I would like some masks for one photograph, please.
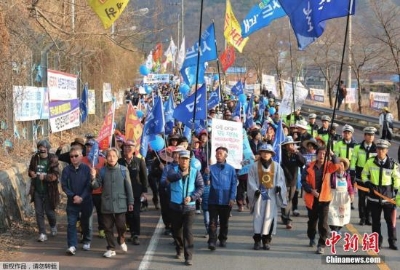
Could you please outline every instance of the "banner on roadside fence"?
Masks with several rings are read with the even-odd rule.
[[[384,107],[389,107],[390,98],[390,94],[388,93],[370,92],[369,99],[369,107],[375,110],[380,110]]]
[[[103,103],[107,102],[111,102],[112,100],[113,95],[111,85],[111,83],[103,83],[103,88],[102,92],[103,98]]]
[[[310,88],[309,91],[307,98],[308,100],[312,100],[312,101],[324,103],[325,99],[325,90],[323,89]]]
[[[70,129],[76,127],[80,125],[80,118],[79,99],[74,99],[67,101],[54,101],[50,102],[49,106],[50,120],[50,125],[52,133]]]
[[[169,83],[170,81],[171,74],[148,74],[148,75],[143,77],[143,83],[149,84],[160,83]]]
[[[49,100],[52,101],[72,100],[78,98],[77,93],[77,76],[75,75],[57,71],[47,69],[48,82]]]
[[[48,93],[47,89],[42,87],[24,86],[13,86],[13,95],[14,117],[15,121],[30,121],[49,118],[49,106]]]
[[[95,114],[96,112],[95,108],[96,109],[95,105],[96,103],[95,90],[93,89],[89,90],[88,91],[88,114]]]

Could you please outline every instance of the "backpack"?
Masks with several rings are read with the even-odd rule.
[[[120,170],[122,175],[125,180],[126,178],[126,171],[127,171],[126,167],[125,167],[121,165],[120,166]],[[105,175],[105,171],[106,167],[103,167],[101,168],[99,173],[102,180],[103,180]]]

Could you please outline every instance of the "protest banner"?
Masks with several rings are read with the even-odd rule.
[[[66,100],[72,100],[78,98],[77,93],[77,76],[75,75],[57,71],[47,69],[48,82],[49,100],[52,101],[59,100],[57,101]]]
[[[42,119],[48,119],[49,115],[49,109],[48,92],[46,88],[42,88],[29,86],[13,86],[13,93],[14,117],[15,121],[30,121]]]
[[[241,165],[243,158],[243,140],[242,123],[229,121],[218,119],[213,119],[212,123],[211,144],[211,164],[214,164],[216,162],[215,157],[215,151],[217,147],[222,146],[227,147],[228,151],[227,163],[231,165],[236,169],[241,169],[243,165]]]
[[[76,127],[80,125],[80,116],[79,99],[75,99],[67,101],[52,101],[49,105],[50,125],[52,133],[70,129]]]

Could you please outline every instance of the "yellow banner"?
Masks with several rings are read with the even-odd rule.
[[[89,0],[89,4],[94,11],[99,17],[102,22],[105,29],[107,29],[117,20],[128,4],[130,0]]]
[[[235,16],[233,12],[230,0],[227,0],[226,5],[225,25],[224,26],[224,34],[226,41],[230,44],[241,53],[249,38],[243,38],[241,35],[241,29],[240,25]]]

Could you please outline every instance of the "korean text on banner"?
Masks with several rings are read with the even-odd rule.
[[[243,131],[243,154],[242,169],[238,171],[238,175],[243,175],[248,173],[250,167],[255,161],[255,157],[252,151],[250,146],[248,137],[246,132],[244,128]]]
[[[171,74],[148,74],[148,75],[143,77],[143,83],[149,84],[158,83],[168,83],[170,82],[170,78]]]
[[[15,121],[29,121],[49,118],[49,109],[48,92],[46,88],[41,88],[29,86],[13,86],[13,93],[14,117]]]
[[[390,93],[384,93],[374,92],[370,92],[369,100],[370,102],[370,108],[377,110],[381,110],[384,107],[389,107],[390,99]]]
[[[307,99],[317,102],[319,102],[323,103],[325,100],[325,91],[324,89],[320,89],[310,88],[309,93],[307,97]]]
[[[74,99],[67,101],[60,101],[50,102],[49,108],[50,116],[50,123],[52,133],[67,130],[80,125],[80,118],[79,99]]]
[[[243,151],[243,130],[242,123],[235,122],[218,119],[213,119],[212,124],[211,143],[211,152],[215,154],[216,147],[223,146],[230,150],[229,151],[227,159],[227,163],[231,165],[236,169],[242,169]],[[213,154],[211,156],[211,164],[214,164],[216,161]]]
[[[49,100],[52,101],[70,100],[78,98],[77,93],[77,76],[72,74],[65,73],[47,69],[48,82]]]
[[[241,34],[241,29],[240,25],[235,16],[233,12],[230,0],[227,0],[226,5],[225,23],[224,28],[224,36],[227,42],[237,49],[240,53],[241,53],[249,38],[243,38]]]
[[[128,4],[129,0],[89,0],[89,4],[93,10],[98,16],[102,22],[105,29],[107,29],[117,20]]]

